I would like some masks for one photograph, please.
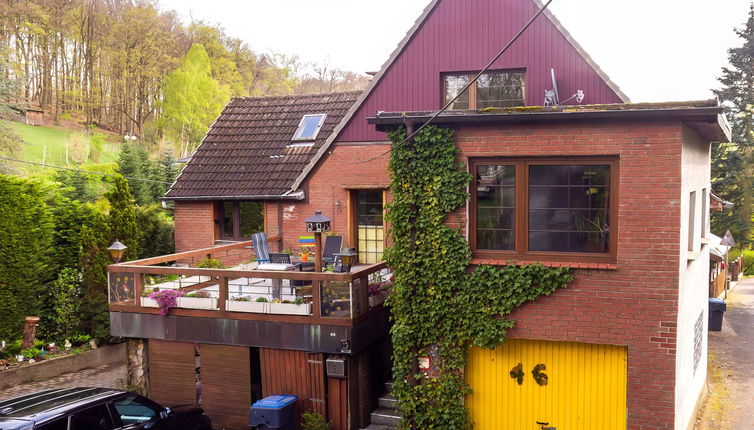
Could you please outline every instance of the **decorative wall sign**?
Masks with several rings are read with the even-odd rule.
[[[546,368],[546,364],[539,364],[535,365],[531,372],[537,384],[541,386],[546,386],[548,383],[548,375],[543,372]],[[509,373],[510,377],[516,380],[519,385],[522,385],[525,374],[523,370],[523,363],[519,363],[511,369]]]
[[[542,372],[547,369],[545,364],[537,364],[532,371],[533,376],[538,385],[543,386],[548,385],[548,375]]]
[[[522,386],[524,374],[522,363],[518,363],[517,365],[513,367],[509,373],[511,378],[516,380],[520,386],[521,384]]]
[[[701,358],[702,353],[703,331],[703,323],[704,311],[703,309],[694,325],[694,355],[693,359],[694,369],[694,375],[696,371]]]

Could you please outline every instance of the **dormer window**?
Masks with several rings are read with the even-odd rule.
[[[318,134],[326,117],[326,114],[311,114],[309,115],[304,115],[300,122],[292,140],[296,142],[315,141]]]
[[[452,110],[484,109],[490,107],[512,107],[525,105],[525,80],[523,71],[501,71],[482,74],[475,84],[465,91],[461,95],[448,109]],[[452,73],[443,75],[444,85],[444,104],[446,104],[456,96],[473,78],[477,72],[469,73]]]

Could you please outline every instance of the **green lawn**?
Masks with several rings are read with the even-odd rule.
[[[105,164],[115,162],[118,155],[119,143],[107,140],[107,136],[98,160],[93,160],[91,140],[90,135],[83,130],[74,130],[57,127],[41,126],[32,126],[15,122],[5,121],[5,125],[23,139],[20,152],[16,158],[51,165],[70,167],[91,164]],[[26,165],[18,165],[19,170],[30,172],[40,172],[47,169],[40,166]]]

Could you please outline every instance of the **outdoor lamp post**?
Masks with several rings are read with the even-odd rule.
[[[321,272],[322,266],[322,243],[321,236],[322,232],[327,232],[331,230],[331,218],[327,217],[317,210],[314,215],[306,220],[306,228],[308,233],[314,233],[315,241],[315,272]]]
[[[122,243],[117,239],[111,246],[107,248],[111,258],[116,264],[121,262],[125,255],[126,250],[127,246]]]
[[[340,259],[340,266],[336,263],[336,272],[343,273],[348,273],[356,262],[356,257],[359,255],[356,253],[354,248],[343,248],[340,252],[335,254],[336,262]]]

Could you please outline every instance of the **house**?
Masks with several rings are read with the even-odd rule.
[[[472,248],[474,264],[541,264],[575,268],[574,284],[520,308],[512,316],[517,322],[508,342],[493,351],[472,349],[466,374],[473,391],[467,402],[476,429],[536,428],[536,420],[560,428],[651,429],[687,429],[692,423],[706,380],[708,274],[709,270],[710,142],[730,140],[730,130],[716,101],[632,104],[548,11],[489,70],[434,123],[453,128],[462,159],[472,176],[469,202],[450,221],[462,229]],[[317,407],[341,429],[357,429],[391,414],[388,409],[369,415],[377,405],[388,364],[384,310],[379,305],[340,323],[351,331],[338,331],[322,317],[326,285],[340,285],[351,309],[363,307],[367,270],[376,273],[387,239],[383,211],[390,198],[388,164],[390,148],[385,132],[399,126],[419,127],[457,94],[542,5],[536,0],[433,0],[364,92],[231,100],[166,197],[175,202],[177,255],[111,267],[111,278],[127,273],[191,274],[197,287],[219,283],[219,306],[211,311],[172,310],[167,317],[115,300],[111,283],[111,317],[114,335],[145,339],[151,388],[180,380],[188,390],[192,385],[195,343],[201,351],[202,405],[215,403],[222,388],[240,390],[240,404],[250,399],[249,386],[261,381],[263,395],[286,387],[306,393],[306,407]],[[357,251],[365,269],[353,275],[227,271],[206,269],[144,268],[157,262],[189,260],[209,254],[233,264],[249,259],[248,236],[262,225],[276,250],[293,249],[306,232],[304,221],[317,210],[332,218],[332,230]],[[262,277],[311,281],[312,315],[307,317],[243,316],[224,307],[232,281]],[[546,364],[550,382],[546,387],[519,386],[507,375],[517,363]],[[232,358],[234,369],[252,363],[252,372],[229,376],[204,364]],[[319,364],[330,359],[347,366],[346,379],[324,376]],[[545,93],[555,84],[563,101],[573,94],[580,99],[545,107]],[[186,362],[182,375],[161,363]],[[159,400],[176,399],[177,394],[163,389]],[[240,420],[244,405],[235,405]],[[142,290],[138,279],[131,290]]]

